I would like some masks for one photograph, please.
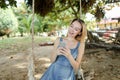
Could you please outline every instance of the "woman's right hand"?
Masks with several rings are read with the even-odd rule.
[[[61,51],[60,53],[61,47],[58,47],[56,51],[57,55],[62,55]]]

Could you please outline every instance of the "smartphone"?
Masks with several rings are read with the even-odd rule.
[[[65,45],[65,42],[61,41],[63,42],[60,42],[59,47],[65,47],[66,43]]]
[[[65,42],[61,41],[59,44],[59,47],[65,47],[66,43],[65,45]],[[61,55],[63,53],[60,53],[57,55]]]

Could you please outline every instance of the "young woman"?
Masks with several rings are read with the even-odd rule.
[[[75,80],[75,72],[76,74],[78,70],[81,62],[82,57],[83,57],[85,45],[85,39],[87,35],[87,32],[85,24],[83,20],[79,19],[74,19],[71,23],[69,29],[68,27],[68,32],[66,37],[62,38],[62,37],[56,39],[55,44],[54,42],[54,47],[52,51],[53,51],[51,57],[52,64],[50,66],[43,75],[40,79],[41,80]]]

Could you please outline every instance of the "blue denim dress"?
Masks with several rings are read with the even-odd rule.
[[[49,67],[40,79],[41,80],[75,80],[75,77],[74,70],[68,59],[64,56],[62,55],[58,55],[55,62],[50,65]],[[76,47],[77,48],[70,49],[71,51],[71,53],[74,59],[76,59],[78,54],[78,48],[80,44],[80,43],[79,41]],[[63,41],[62,37],[61,39],[60,37],[60,41]]]

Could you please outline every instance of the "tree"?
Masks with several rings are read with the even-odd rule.
[[[3,8],[7,8],[9,6],[16,6],[16,2],[17,4],[16,0],[1,0],[0,3],[0,7]]]
[[[71,14],[73,14],[75,18],[76,16],[77,18],[80,17],[80,13],[79,15],[80,9],[80,0],[73,0],[75,1],[69,0],[48,0],[50,1],[46,0],[36,0],[35,3],[35,12],[41,15],[41,16],[45,16],[46,15],[50,12],[54,13],[55,14],[62,12],[66,10],[70,10],[70,9],[72,10]],[[91,14],[95,15],[96,19],[100,20],[100,19],[104,17],[104,8],[103,10],[104,6],[103,6],[105,3],[105,1],[97,0],[81,0],[82,2],[82,13],[86,14],[88,12],[93,13]],[[32,6],[32,0],[25,0],[28,5]],[[98,14],[99,12],[99,16]]]
[[[41,16],[45,16],[46,15],[50,12],[52,12],[56,14],[57,13],[59,13],[66,10],[71,9],[72,9],[72,14],[76,15],[75,16],[75,17],[79,17],[80,5],[80,0],[73,0],[75,1],[71,0],[35,0],[35,12],[41,15]],[[120,1],[116,0],[81,0],[82,2],[82,11],[84,14],[88,12],[92,13],[94,16],[95,14],[95,16],[98,21],[102,18],[104,17],[104,5],[110,3],[116,2],[120,2]],[[1,1],[0,2],[0,6],[1,8],[5,8],[9,6],[9,5],[11,6],[16,5],[16,0],[9,0],[5,1],[7,0],[3,0]],[[25,1],[28,6],[32,6],[32,0],[25,0]]]
[[[8,35],[12,32],[17,29],[18,25],[17,19],[14,14],[12,10],[11,9],[7,9],[3,10],[5,9],[0,9],[0,36],[7,35]]]

